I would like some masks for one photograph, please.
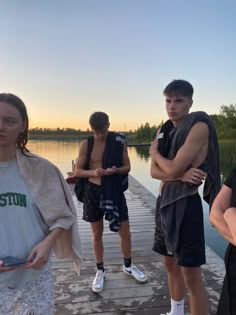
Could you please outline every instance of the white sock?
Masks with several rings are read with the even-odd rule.
[[[184,315],[184,299],[180,300],[181,301],[176,301],[172,299],[171,300],[171,311],[168,313],[166,314],[171,315]]]

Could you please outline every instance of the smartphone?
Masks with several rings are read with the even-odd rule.
[[[2,266],[7,267],[9,267],[21,265],[26,263],[27,261],[24,257],[24,259],[22,258],[7,256],[8,257],[0,258],[3,262]]]

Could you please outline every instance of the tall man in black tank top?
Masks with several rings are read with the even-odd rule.
[[[171,299],[171,309],[169,315],[184,315],[184,300],[186,287],[189,291],[191,315],[208,315],[208,300],[202,277],[200,266],[205,263],[205,248],[203,214],[201,199],[198,193],[198,189],[208,172],[209,181],[218,183],[213,192],[208,190],[208,200],[212,201],[220,185],[219,181],[218,156],[217,141],[214,127],[208,115],[203,112],[189,113],[192,103],[193,87],[189,82],[182,80],[173,80],[164,90],[164,95],[166,99],[166,109],[169,120],[165,125],[167,129],[167,134],[162,130],[158,132],[157,139],[150,145],[150,154],[152,158],[151,171],[151,177],[161,180],[160,194],[157,200],[155,237],[153,250],[163,255],[163,262],[167,271],[169,288]],[[213,141],[216,146],[213,153]],[[212,164],[210,171],[207,167]],[[217,160],[214,160],[214,153]]]

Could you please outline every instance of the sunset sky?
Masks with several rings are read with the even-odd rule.
[[[0,61],[0,92],[10,92],[18,95],[24,100],[28,108],[30,119],[30,127],[69,127],[77,129],[88,129],[88,115],[97,110],[106,112],[110,115],[111,129],[124,131],[136,128],[147,121],[152,125],[166,119],[164,99],[162,92],[165,86],[174,79],[185,79],[190,81],[195,88],[193,110],[204,110],[211,114],[218,114],[221,105],[236,104],[236,39],[235,0],[113,0],[0,0],[0,34],[1,38]]]

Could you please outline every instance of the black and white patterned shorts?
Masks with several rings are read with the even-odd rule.
[[[54,290],[52,273],[51,268],[51,262],[49,261],[43,269],[38,278],[32,282],[28,283],[21,288],[17,289],[13,289],[9,288],[0,289],[0,314],[3,315],[52,315],[54,307]]]
[[[82,219],[88,222],[92,223],[96,222],[100,220],[104,217],[104,211],[100,206],[101,189],[101,185],[98,185],[89,181],[87,181],[85,188],[84,194],[83,207],[83,215]],[[128,209],[126,201],[124,194],[123,193],[122,199],[123,197],[123,211],[120,215],[120,220],[121,222],[126,221],[129,219],[128,214]],[[105,219],[109,220],[108,219],[105,214]]]

